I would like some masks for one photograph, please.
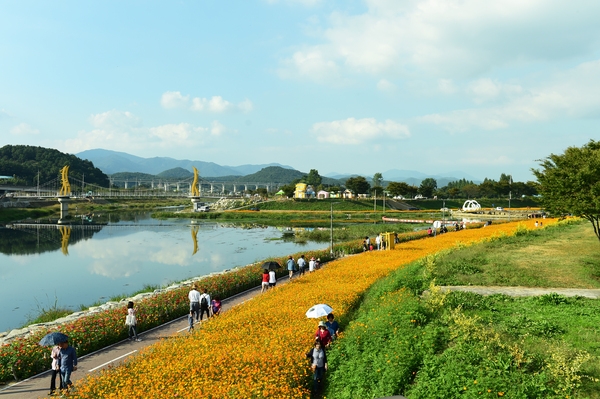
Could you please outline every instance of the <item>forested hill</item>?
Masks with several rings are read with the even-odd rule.
[[[58,150],[34,146],[18,145],[7,145],[0,148],[0,175],[5,176],[14,176],[13,180],[7,183],[22,185],[32,185],[37,184],[37,177],[39,171],[39,180],[41,184],[55,179],[60,177],[60,170],[65,166],[70,166],[69,171],[69,176],[85,181],[85,183],[96,184],[104,187],[108,187],[109,181],[107,175],[93,165],[93,163],[87,160],[83,160],[74,155],[62,153]]]
[[[286,169],[281,167],[275,166],[270,166],[263,169],[257,172],[243,177],[238,180],[241,181],[251,182],[270,183],[288,183],[295,180],[300,179],[304,176],[304,173],[298,171],[293,169]]]

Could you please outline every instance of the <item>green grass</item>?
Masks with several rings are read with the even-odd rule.
[[[436,257],[432,273],[432,263],[421,260],[395,272],[373,285],[364,295],[361,305],[341,321],[344,338],[335,343],[329,354],[329,369],[325,396],[333,398],[380,397],[402,394],[410,398],[496,398],[501,396],[512,398],[600,398],[600,334],[600,301],[591,299],[569,298],[555,294],[529,298],[515,298],[502,295],[485,296],[463,292],[444,293],[435,289],[427,296],[421,296],[433,277],[437,279],[467,276],[476,285],[499,285],[514,274],[545,285],[571,281],[584,285],[597,268],[598,243],[588,223],[576,223],[543,229],[509,238],[501,237],[489,243],[453,250]],[[546,268],[536,276],[528,272],[523,274],[520,259],[523,253],[549,257]],[[579,263],[582,270],[569,273]]]
[[[536,230],[524,235],[499,239],[480,245],[442,255],[437,258],[434,274],[437,284],[444,285],[524,286],[533,287],[578,288],[600,288],[600,246],[591,226],[587,221],[578,223]]]
[[[27,208],[0,208],[0,223],[7,223],[15,221],[34,219],[51,216],[57,212],[57,209],[47,208],[37,208],[33,209]]]

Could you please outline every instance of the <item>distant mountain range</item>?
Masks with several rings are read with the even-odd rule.
[[[223,181],[270,182],[278,182],[285,183],[301,177],[308,172],[300,172],[289,166],[274,163],[253,165],[249,164],[237,166],[222,166],[212,162],[181,160],[165,157],[144,158],[121,152],[102,149],[93,149],[74,154],[80,158],[89,160],[103,172],[109,175],[129,173],[141,173],[164,177],[184,177],[192,175],[192,165],[198,169],[201,177],[205,179],[218,178]],[[446,172],[438,175],[430,175],[412,170],[406,170],[390,169],[382,173],[385,182],[396,181],[418,186],[424,178],[435,178],[438,187],[446,186],[450,182],[462,179],[479,183],[477,179],[461,171]],[[357,174],[331,173],[323,176],[323,183],[336,185]],[[364,175],[367,180],[371,180],[372,176]],[[280,167],[289,171],[282,171]]]
[[[185,160],[179,160],[167,157],[144,158],[121,152],[102,149],[93,149],[74,154],[80,158],[89,160],[98,168],[108,175],[121,172],[137,172],[156,175],[168,170],[178,168],[182,168],[192,172],[192,166],[195,166],[199,171],[201,176],[213,177],[230,176],[243,176],[255,173],[268,166],[277,166],[287,169],[293,169],[292,167],[276,163],[253,165],[227,166],[222,166],[212,162]]]

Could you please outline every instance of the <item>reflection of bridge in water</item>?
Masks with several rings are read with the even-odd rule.
[[[65,256],[69,255],[68,251],[68,247],[70,240],[74,239],[75,242],[91,238],[98,231],[108,229],[137,229],[160,228],[179,228],[184,227],[180,224],[172,224],[158,223],[154,224],[122,223],[115,224],[101,223],[69,224],[39,223],[14,223],[6,226],[6,230],[16,230],[27,235],[29,237],[16,237],[17,240],[27,245],[34,245],[38,249],[34,252],[28,251],[24,253],[38,253],[57,250],[60,242],[60,249]],[[214,229],[218,227],[218,223],[202,223],[202,225],[194,224],[185,227],[190,227],[193,244],[193,256],[198,250],[197,235],[200,229]],[[0,252],[8,254],[13,254],[13,245],[10,245],[10,240],[3,238],[0,242]],[[9,244],[10,250],[2,246]],[[0,230],[0,237],[3,237],[2,230]],[[35,243],[31,241],[35,238]]]

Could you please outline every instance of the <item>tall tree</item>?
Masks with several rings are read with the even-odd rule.
[[[383,178],[382,174],[378,172],[376,173],[375,173],[372,179],[374,188],[375,187],[380,187],[382,186]]]
[[[370,189],[370,185],[365,178],[361,176],[352,177],[347,180],[345,184],[346,188],[347,188],[356,194],[363,194],[368,193]]]
[[[410,187],[407,183],[403,182],[390,182],[387,186],[387,190],[393,197],[402,195],[403,196],[407,196],[410,191]]]
[[[422,181],[420,186],[419,189],[419,193],[425,197],[430,197],[434,194],[433,193],[437,188],[437,182],[435,179],[431,178],[427,178]]]
[[[307,184],[313,186],[314,189],[322,183],[322,178],[319,174],[318,170],[314,169],[311,169],[309,173],[303,177],[303,181]]]
[[[552,154],[540,162],[541,169],[531,169],[540,184],[539,191],[541,195],[541,204],[548,211],[556,215],[571,214],[588,219],[592,224],[596,235],[600,241],[600,142],[592,140],[582,147],[570,147],[561,155]]]

